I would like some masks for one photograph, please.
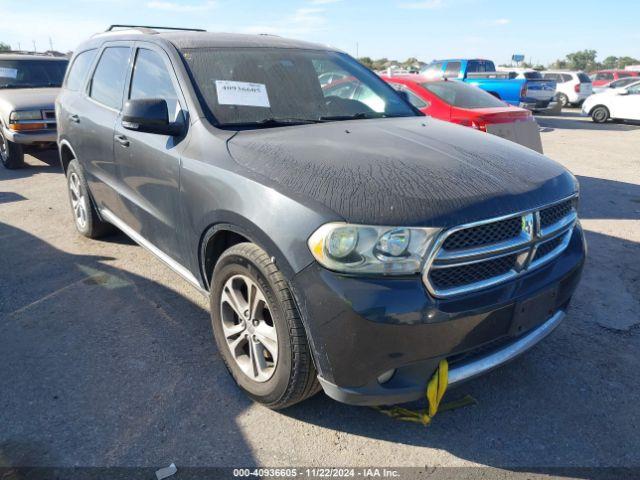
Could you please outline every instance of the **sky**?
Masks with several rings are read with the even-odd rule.
[[[212,31],[273,34],[331,45],[354,55],[401,60],[414,56],[426,62],[439,58],[464,57],[484,57],[502,63],[508,62],[513,54],[524,54],[527,61],[546,64],[571,52],[587,48],[597,50],[600,61],[610,55],[640,57],[640,0],[420,0],[128,0],[32,0],[26,1],[0,0],[0,41],[11,44],[12,48],[33,49],[33,41],[38,51],[48,50],[51,42],[55,50],[68,51],[91,35],[117,23],[203,28]]]

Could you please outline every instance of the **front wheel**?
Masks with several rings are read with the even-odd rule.
[[[24,154],[22,145],[9,141],[3,134],[1,125],[0,128],[0,160],[3,166],[8,169],[17,169],[24,166]]]
[[[221,256],[214,270],[210,295],[211,320],[215,339],[220,353],[230,373],[238,385],[254,400],[272,409],[284,408],[299,402],[313,395],[320,389],[303,325],[285,279],[268,254],[254,243],[241,243],[230,248]]]
[[[596,106],[591,112],[591,117],[594,123],[604,123],[608,121],[610,117],[610,113],[606,106]]]

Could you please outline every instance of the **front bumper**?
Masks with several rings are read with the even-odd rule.
[[[361,405],[375,405],[408,402],[422,398],[428,381],[441,359],[448,358],[450,365],[450,384],[454,385],[498,367],[525,351],[543,338],[559,324],[580,278],[585,256],[585,244],[581,228],[576,225],[567,249],[551,262],[515,280],[480,291],[446,299],[437,299],[430,296],[418,277],[404,278],[354,277],[332,273],[314,264],[299,273],[293,280],[293,290],[304,320],[322,387],[329,396],[342,402]],[[531,298],[545,297],[540,314],[522,330],[516,327],[516,310]],[[388,382],[378,383],[378,377],[393,368],[396,372]]]
[[[24,145],[29,145],[49,143],[55,143],[57,140],[57,129],[51,129],[29,132],[17,132],[3,127],[3,134],[8,141]]]

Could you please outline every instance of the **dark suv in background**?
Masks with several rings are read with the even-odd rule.
[[[77,48],[56,106],[60,152],[77,230],[89,238],[99,237],[115,225],[210,298],[212,326],[219,351],[234,379],[252,398],[272,408],[283,408],[322,390],[334,399],[355,404],[385,404],[419,399],[441,358],[449,359],[452,386],[493,369],[520,354],[550,333],[561,321],[578,282],[585,256],[585,241],[577,218],[578,182],[567,170],[544,156],[503,139],[425,117],[382,80],[346,54],[328,47],[276,37],[184,31],[168,31],[135,27],[98,34]],[[349,91],[323,90],[321,82],[328,75],[352,78],[362,94],[355,100]]]

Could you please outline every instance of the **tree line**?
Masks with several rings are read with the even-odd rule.
[[[518,66],[526,68],[532,68],[537,70],[552,69],[560,69],[586,71],[587,72],[605,69],[623,69],[629,65],[640,65],[640,60],[629,56],[609,56],[601,61],[597,61],[597,51],[587,49],[567,54],[564,58],[554,61],[546,66],[541,64],[533,64],[526,62],[522,62]],[[374,60],[369,57],[361,57],[357,59],[367,67],[373,70],[383,70],[391,67],[395,67],[410,70],[418,70],[428,64],[414,57],[410,57],[404,61],[390,60],[387,58],[382,58]],[[500,65],[507,67],[512,67],[515,65]]]

